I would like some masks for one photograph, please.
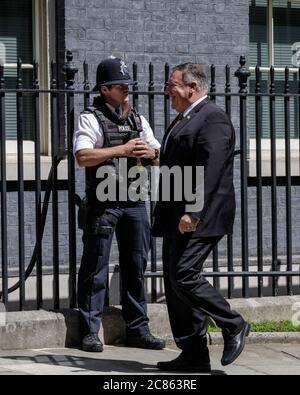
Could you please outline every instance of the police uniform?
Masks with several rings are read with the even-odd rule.
[[[149,332],[146,302],[144,286],[144,274],[147,263],[147,258],[150,247],[150,228],[145,203],[141,201],[114,201],[100,202],[96,195],[97,186],[101,180],[97,179],[96,174],[100,166],[110,166],[114,174],[118,174],[118,168],[119,158],[112,158],[96,166],[86,168],[86,207],[83,227],[84,231],[83,238],[84,249],[78,277],[78,304],[85,335],[92,334],[98,334],[100,328],[107,282],[110,252],[114,231],[116,235],[119,251],[119,259],[122,288],[122,312],[126,325],[126,332],[128,345],[160,349],[164,347],[163,340],[154,338]],[[118,146],[125,144],[131,139],[140,138],[153,148],[159,149],[160,145],[154,136],[150,126],[144,117],[138,114],[132,108],[126,118],[122,117],[122,109],[117,113],[115,108],[105,102],[101,96],[95,98],[93,105],[87,109],[80,115],[73,142],[74,154],[80,150],[91,148],[104,148]],[[99,86],[107,84],[107,80],[112,80],[116,83],[132,83],[126,68],[124,73],[124,63],[118,59],[107,59],[98,65],[97,76],[97,84],[94,90],[99,90]],[[137,158],[127,158],[128,169],[137,165]],[[138,344],[130,344],[130,339],[147,339]],[[103,351],[96,349],[87,349],[87,351]]]

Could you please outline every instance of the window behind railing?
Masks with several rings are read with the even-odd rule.
[[[6,89],[15,89],[17,82],[17,61],[21,58],[23,65],[23,88],[27,88],[31,87],[32,81],[32,68],[34,48],[33,45],[33,25],[32,10],[33,4],[32,0],[1,0],[0,25],[0,57],[5,66],[4,73],[6,85]],[[7,140],[17,140],[16,104],[16,94],[7,94],[5,108]],[[24,140],[33,140],[34,133],[33,110],[33,99],[27,96],[24,100]]]
[[[290,69],[289,80],[289,85],[290,93],[296,94],[298,91],[297,79],[298,67],[300,67],[300,0],[250,0],[249,18],[250,34],[250,48],[249,65],[253,66],[257,65],[263,67],[261,77],[261,91],[268,94],[270,87],[270,79],[269,70],[271,66],[275,66],[275,93],[284,93],[284,69],[287,65]],[[283,98],[277,98],[275,105],[276,117],[275,121],[277,138],[284,138],[284,113]],[[299,117],[299,108],[297,104],[297,100],[295,97],[291,99],[290,111],[291,127],[291,139],[299,137],[299,124],[297,120]],[[269,101],[266,96],[262,101],[263,120],[262,127],[262,134],[263,138],[270,138],[269,111]],[[255,117],[254,98],[249,98],[249,138],[255,137]],[[250,93],[255,93],[255,73],[253,68],[250,80]]]

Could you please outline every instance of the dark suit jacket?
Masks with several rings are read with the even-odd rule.
[[[182,168],[186,166],[204,166],[204,205],[202,210],[192,214],[202,220],[191,237],[207,237],[223,235],[232,233],[235,211],[235,196],[233,182],[233,166],[235,142],[235,133],[231,122],[226,114],[217,106],[207,98],[201,102],[183,119],[176,125],[169,136],[165,151],[163,145],[167,135],[176,123],[176,118],[166,132],[163,140],[160,165],[169,167],[178,166]],[[154,224],[152,230],[153,236],[170,236],[178,233],[178,226],[180,219],[185,213],[187,202],[183,200],[170,202],[158,201],[154,212]],[[193,185],[194,193],[197,185]]]

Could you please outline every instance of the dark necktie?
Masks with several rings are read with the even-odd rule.
[[[179,113],[177,117],[176,121],[166,137],[164,143],[163,142],[163,147],[162,151],[165,151],[165,149],[167,145],[168,140],[170,135],[174,129],[181,121],[184,117],[183,118],[183,113]]]
[[[180,122],[183,118],[183,113],[179,113],[177,119],[177,123]]]

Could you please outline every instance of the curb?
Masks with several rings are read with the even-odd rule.
[[[291,344],[295,343],[300,344],[300,332],[253,332],[247,337],[246,344],[263,344],[272,343],[283,344],[281,343],[287,344]],[[221,333],[209,333],[208,336],[209,341],[208,344],[211,345],[223,345],[224,343],[223,338]]]
[[[81,338],[79,328],[79,314],[77,310],[64,310],[57,312],[40,311],[6,312],[2,308],[0,316],[0,350],[36,349],[49,348],[79,347]],[[239,311],[248,322],[259,322],[267,320],[291,320],[295,313],[295,306],[300,306],[300,296],[286,296],[282,297],[273,297],[246,299],[235,299],[228,301],[233,309]],[[120,306],[105,308],[102,323],[102,327],[99,335],[106,345],[124,344],[126,329]],[[148,304],[148,313],[150,330],[154,335],[164,338],[168,344],[174,343],[168,317],[167,306],[163,304]],[[246,340],[251,344],[276,343],[300,343],[300,332],[252,332]],[[222,333],[209,333],[210,345],[223,344]]]

